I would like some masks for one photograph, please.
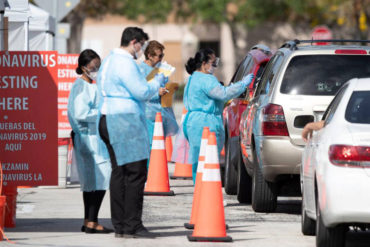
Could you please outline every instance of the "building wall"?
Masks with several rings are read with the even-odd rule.
[[[199,43],[203,41],[215,41],[220,42],[220,57],[223,65],[216,72],[216,76],[223,81],[229,81],[234,71],[234,67],[235,63],[233,46],[230,32],[227,25],[177,24],[148,24],[140,25],[116,17],[108,18],[99,21],[91,20],[87,20],[84,26],[82,34],[82,42],[81,49],[92,48],[103,58],[108,55],[113,48],[119,47],[122,31],[129,26],[138,26],[144,29],[148,34],[151,40],[156,40],[164,44],[166,48],[164,52],[165,54],[164,60],[176,67],[176,71],[171,79],[181,83],[186,82],[188,75],[185,70],[184,66],[188,59],[194,56],[199,47]]]

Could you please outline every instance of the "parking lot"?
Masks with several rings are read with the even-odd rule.
[[[78,185],[70,185],[65,189],[51,187],[20,189],[18,198],[16,228],[5,229],[6,235],[17,244],[1,242],[0,246],[5,247],[16,246],[48,246],[52,247],[63,246],[77,247],[88,246],[197,246],[280,246],[284,247],[315,246],[315,237],[303,236],[300,230],[300,214],[301,198],[279,198],[277,209],[275,213],[255,213],[249,205],[239,204],[234,196],[223,195],[228,205],[224,208],[226,221],[230,228],[227,233],[233,238],[233,243],[197,243],[189,242],[186,237],[192,231],[184,229],[183,224],[189,221],[193,189],[191,180],[170,180],[170,184],[176,195],[172,197],[145,197],[143,221],[147,228],[162,235],[154,240],[132,239],[116,239],[113,234],[87,234],[79,232],[82,222],[83,209],[82,204],[82,196]],[[370,241],[370,233],[349,233],[346,246],[366,246]],[[111,227],[109,204],[109,194],[104,200],[100,214],[101,221],[103,225]],[[174,164],[169,164],[170,175],[174,168]]]

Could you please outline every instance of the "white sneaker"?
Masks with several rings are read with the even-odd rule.
[[[223,206],[226,207],[227,205],[227,201],[225,200],[223,200]]]

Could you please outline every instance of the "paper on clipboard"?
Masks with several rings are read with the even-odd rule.
[[[166,62],[162,62],[158,64],[149,74],[146,79],[147,79],[148,82],[151,82],[154,78],[156,74],[163,73],[165,77],[169,77],[174,73],[175,69],[176,68],[172,66]]]

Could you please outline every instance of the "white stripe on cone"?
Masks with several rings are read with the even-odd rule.
[[[155,122],[154,129],[154,136],[164,136],[163,127],[163,126],[162,122]]]
[[[164,150],[165,148],[165,144],[163,140],[153,140],[152,143],[152,150]]]
[[[205,157],[206,153],[206,149],[208,141],[208,139],[201,139],[201,143],[199,156],[201,156]],[[205,161],[203,160],[199,160],[197,169],[197,173],[203,173],[204,167],[204,165]]]
[[[211,169],[205,168],[203,171],[202,177],[202,181],[221,181],[220,170],[218,169]]]
[[[219,160],[218,156],[217,147],[216,145],[207,145],[206,150],[205,164],[219,164]]]

